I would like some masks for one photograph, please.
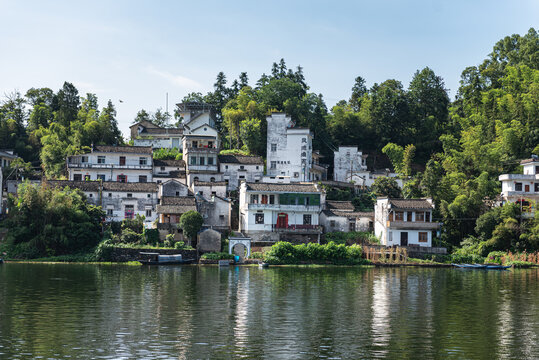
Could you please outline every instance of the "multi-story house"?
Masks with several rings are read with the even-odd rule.
[[[153,181],[158,184],[163,183],[171,179],[174,179],[183,183],[186,184],[186,173],[185,162],[182,160],[165,160],[153,159]]]
[[[374,212],[363,212],[355,211],[353,204],[349,201],[328,201],[326,203],[326,208],[322,212],[320,216],[320,224],[323,226],[324,232],[343,232],[366,231],[373,231],[374,217]]]
[[[327,172],[329,165],[321,163],[319,160],[325,156],[321,155],[319,150],[314,150],[312,153],[312,164],[311,171],[312,175],[311,176],[313,181],[323,181],[327,180]]]
[[[259,156],[224,155],[218,155],[220,172],[223,174],[223,180],[227,182],[229,191],[233,191],[238,189],[240,182],[244,181],[249,182],[260,182],[264,175],[264,160]]]
[[[134,146],[148,146],[154,148],[167,148],[169,149],[174,148],[181,149],[181,140],[183,133],[183,126],[176,128],[166,128],[160,127],[148,121],[142,121],[130,126],[131,140],[133,140]]]
[[[354,181],[356,183],[361,184],[365,176],[368,176],[366,161],[367,155],[363,155],[362,151],[359,151],[357,146],[339,146],[338,151],[334,151],[334,173],[333,177],[334,181],[346,182],[350,182]]]
[[[431,198],[421,199],[400,199],[378,198],[375,207],[375,225],[374,223],[375,234],[380,240],[382,245],[389,246],[397,245],[404,246],[415,246],[432,247],[433,232],[440,228],[440,224],[432,221],[432,212],[435,207]]]
[[[99,145],[93,147],[90,153],[79,155],[75,155],[67,157],[67,167],[69,175],[69,180],[78,181],[100,180],[106,182],[112,181],[123,182],[153,182],[153,170],[152,147],[118,146],[105,146]]]
[[[535,209],[539,200],[539,157],[536,155],[532,155],[532,158],[523,160],[519,163],[523,166],[523,174],[503,174],[499,176],[499,179],[502,183],[502,190],[501,195],[504,202],[516,203],[520,205],[522,212],[522,216],[525,218],[532,218],[535,214]]]
[[[97,206],[101,206],[106,213],[106,221],[121,221],[125,219],[131,219],[138,215],[145,217],[145,226],[150,228],[152,222],[157,219],[156,207],[158,203],[157,192],[158,188],[156,183],[132,183],[89,181],[77,181],[47,180],[46,184],[57,187],[67,187],[80,189],[86,194],[88,202]]]
[[[325,192],[315,184],[298,184],[294,183],[286,184],[252,183],[243,182],[240,186],[239,203],[239,230],[256,240],[276,241],[281,240],[297,239],[297,235],[304,235],[312,240],[318,240],[322,230],[319,224],[319,216],[324,206],[325,200]]]
[[[174,179],[171,179],[159,185],[159,205],[157,205],[158,219],[157,228],[160,234],[160,237],[163,241],[168,234],[174,234],[176,240],[183,240],[182,232],[178,227],[181,215],[188,211],[197,210],[195,197],[186,185]]]
[[[267,175],[272,176],[279,176],[277,175],[289,176],[292,182],[305,182],[313,180],[313,175],[311,171],[313,158],[312,153],[312,142],[313,136],[308,128],[304,128],[294,127],[291,117],[283,113],[272,113],[267,119]]]
[[[0,150],[0,168],[6,168],[10,166],[12,161],[13,161],[19,157],[13,152],[15,151],[11,150]]]

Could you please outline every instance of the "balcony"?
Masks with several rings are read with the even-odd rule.
[[[139,165],[141,164],[133,165],[127,164],[123,165],[115,164],[104,164],[100,163],[96,164],[88,163],[68,163],[68,168],[74,168],[97,169],[122,169],[145,170],[152,170],[152,165],[144,164],[146,165]]]
[[[187,165],[187,169],[190,171],[210,171],[217,172],[217,165]]]
[[[313,212],[319,212],[321,208],[320,205],[295,205],[273,204],[248,204],[248,210],[263,210],[286,211],[292,211]]]
[[[201,153],[217,153],[219,150],[215,147],[196,147],[188,146],[186,149],[186,153],[196,153],[194,152]]]
[[[287,233],[303,233],[307,234],[318,233],[322,233],[322,227],[319,225],[299,225],[289,224],[286,228],[281,227],[277,227],[277,225],[272,225],[272,231],[274,232]]]
[[[392,221],[387,221],[387,227],[393,229],[398,229],[421,230],[437,230],[441,224],[437,222],[426,222]]]

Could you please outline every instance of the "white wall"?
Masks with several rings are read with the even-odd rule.
[[[241,181],[254,182],[261,181],[263,176],[264,168],[263,164],[254,165],[248,164],[242,164],[220,163],[220,172],[223,173],[223,179],[228,181],[228,190],[237,190]],[[240,170],[243,165],[244,170]],[[244,178],[240,178],[241,175]]]

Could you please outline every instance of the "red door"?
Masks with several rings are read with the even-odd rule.
[[[530,186],[529,185],[525,185],[525,192],[530,192]]]
[[[285,213],[280,213],[278,215],[276,227],[279,228],[287,228],[288,226],[288,215]]]

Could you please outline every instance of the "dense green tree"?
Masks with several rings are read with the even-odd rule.
[[[185,212],[180,218],[179,226],[183,231],[184,235],[193,240],[194,240],[197,234],[200,230],[202,226],[203,222],[203,217],[196,211],[193,210]]]
[[[393,178],[389,177],[379,177],[375,179],[375,180],[371,188],[372,192],[376,194],[376,196],[385,196],[391,198],[398,198],[402,197],[401,189],[398,185],[397,181]]]

